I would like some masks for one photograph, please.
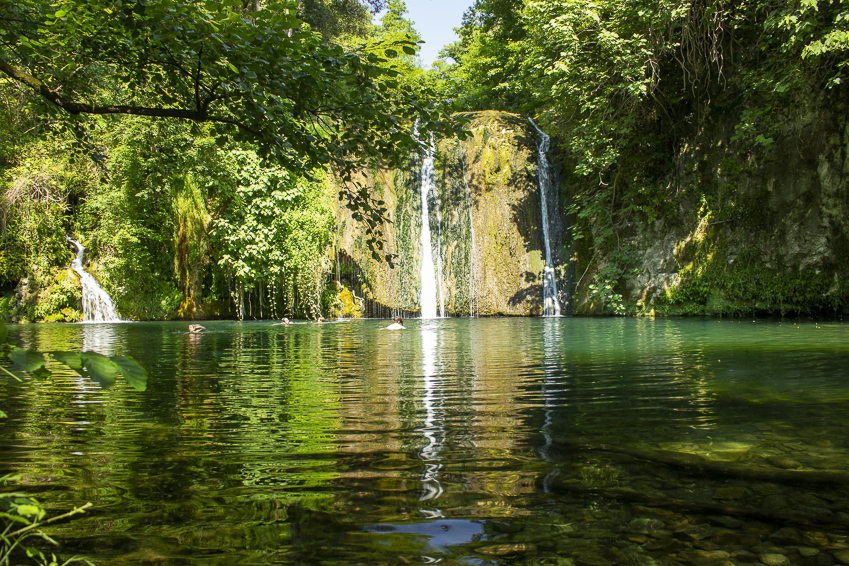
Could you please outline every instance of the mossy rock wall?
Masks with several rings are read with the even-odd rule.
[[[617,287],[632,314],[746,315],[849,314],[849,150],[849,108],[839,96],[827,94],[807,100],[802,92],[798,106],[791,110],[770,147],[746,147],[734,141],[737,111],[719,106],[711,109],[699,134],[679,154],[678,187],[669,211],[650,224],[642,225],[622,242],[636,249],[637,262]],[[577,314],[600,314],[606,311],[589,289],[593,276],[612,261],[610,255],[598,257],[589,267],[576,295]],[[590,259],[585,256],[577,267],[583,272]]]
[[[513,114],[498,112],[481,112],[468,115],[470,136],[464,140],[447,139],[436,143],[435,189],[429,193],[428,209],[434,262],[439,266],[437,277],[445,313],[451,316],[540,315],[542,311],[542,276],[545,260],[537,170],[536,133],[525,119]],[[368,297],[393,309],[420,312],[421,229],[421,182],[422,155],[412,155],[405,167],[393,170],[378,168],[363,173],[357,181],[371,187],[373,195],[386,203],[391,223],[383,227],[384,253],[395,254],[394,268],[371,257],[362,225],[351,218],[350,212],[341,205],[337,213],[337,246],[363,269]],[[548,196],[548,211],[557,272],[562,277],[566,254],[561,244],[565,239],[563,214],[558,194]]]

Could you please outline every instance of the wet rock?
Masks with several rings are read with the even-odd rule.
[[[836,563],[835,559],[829,554],[825,552],[821,552],[811,559],[813,566],[834,566]]]
[[[709,516],[708,519],[712,524],[730,529],[737,529],[743,526],[743,521],[729,516]]]
[[[643,534],[652,535],[659,531],[665,530],[665,525],[661,520],[646,518],[636,518],[630,522],[627,528],[628,532],[639,534]]]
[[[696,555],[700,557],[706,558],[712,560],[721,560],[730,558],[730,553],[725,551],[719,550],[705,551],[707,550],[700,550],[696,551]]]
[[[803,467],[800,463],[792,459],[780,456],[774,456],[767,459],[770,464],[778,468],[785,469],[795,469]]]
[[[788,503],[785,497],[781,495],[775,494],[764,497],[761,504],[761,508],[765,510],[775,510],[788,507]]]
[[[769,536],[769,539],[777,545],[800,545],[802,541],[802,535],[796,528],[785,527],[787,528],[782,528],[776,531]]]
[[[609,558],[604,556],[599,553],[581,551],[573,554],[572,559],[577,566],[608,566],[612,562]]]
[[[713,491],[712,498],[720,500],[738,500],[744,498],[749,492],[746,488],[740,487],[733,486],[729,487],[720,487]]]
[[[739,530],[723,529],[718,529],[710,539],[722,548],[729,547],[733,545],[738,546],[747,546],[744,541],[744,537]]]
[[[628,549],[614,550],[615,562],[617,565],[626,566],[647,566],[655,562],[648,556],[632,548],[626,548]]]
[[[490,521],[489,524],[496,532],[506,534],[512,534],[520,532],[525,529],[524,525],[519,524],[509,523],[498,521]]]
[[[836,550],[831,553],[834,558],[841,564],[845,565],[849,565],[849,551],[845,550]]]
[[[746,551],[741,551],[734,554],[733,557],[737,562],[742,563],[753,563],[758,561],[758,556],[752,552]]]
[[[801,547],[801,546],[796,549],[803,558],[810,558],[815,556],[820,553],[820,550],[815,548],[809,547]]]
[[[703,524],[701,525],[688,525],[675,530],[674,534],[677,539],[684,541],[697,541],[709,537],[713,531],[712,527],[708,524]]]
[[[791,564],[790,559],[786,556],[782,554],[762,553],[758,557],[761,562],[766,566],[783,566]]]
[[[829,544],[829,539],[825,533],[812,531],[802,533],[802,543],[806,545],[816,547],[820,547],[825,546]]]

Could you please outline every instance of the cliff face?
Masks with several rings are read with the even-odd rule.
[[[470,115],[469,136],[466,140],[442,140],[436,146],[435,187],[429,194],[428,207],[433,257],[437,274],[438,298],[448,316],[540,315],[542,311],[542,282],[545,260],[537,169],[536,133],[524,118],[509,113],[483,112]],[[351,219],[349,211],[341,207],[337,214],[337,246],[362,272],[364,292],[374,301],[391,308],[415,313],[421,309],[420,271],[422,258],[421,239],[422,228],[421,175],[423,155],[413,155],[406,167],[396,170],[375,169],[363,174],[359,182],[373,188],[373,194],[386,202],[391,222],[383,227],[384,252],[397,255],[394,269],[384,262],[372,259],[360,224]],[[562,281],[566,263],[563,205],[555,193],[548,197],[548,212],[557,274]]]
[[[849,313],[849,192],[846,181],[849,170],[849,125],[845,105],[838,97],[822,98],[801,103],[785,119],[776,138],[764,139],[762,147],[748,148],[735,141],[735,114],[715,108],[706,117],[706,125],[678,155],[679,170],[665,181],[676,189],[667,209],[651,222],[638,223],[623,231],[622,245],[632,250],[632,262],[614,283],[614,301],[589,287],[616,259],[611,251],[592,258],[586,249],[579,257],[579,270],[588,270],[576,293],[576,312],[580,314],[610,313],[617,299],[625,312],[651,314],[761,315],[803,313],[820,314]]]

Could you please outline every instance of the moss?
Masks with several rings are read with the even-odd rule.
[[[837,311],[849,298],[849,290],[844,279],[837,277],[837,269],[806,269],[791,271],[767,267],[753,248],[731,260],[725,247],[714,238],[707,238],[700,243],[694,259],[680,270],[681,285],[669,290],[655,301],[654,307],[661,314],[719,315],[823,314]]]

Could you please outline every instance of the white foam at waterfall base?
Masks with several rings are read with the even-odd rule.
[[[547,158],[550,141],[550,137],[541,131],[529,117],[530,122],[540,135],[541,140],[538,146],[538,162],[541,211],[541,220],[544,238],[545,256],[545,265],[543,275],[543,316],[561,316],[561,310],[558,298],[556,279],[553,265],[550,242],[550,231],[547,206],[547,194],[551,189],[553,184],[551,180]]]
[[[82,305],[84,322],[117,322],[121,321],[108,294],[102,289],[95,278],[83,269],[83,255],[86,248],[74,239],[67,238],[79,251],[70,266],[79,276],[82,289]]]
[[[434,149],[432,135],[422,164],[421,177],[422,219],[421,235],[422,257],[420,269],[421,287],[421,318],[438,318],[437,301],[437,292],[436,271],[433,259],[427,197],[434,184]]]

